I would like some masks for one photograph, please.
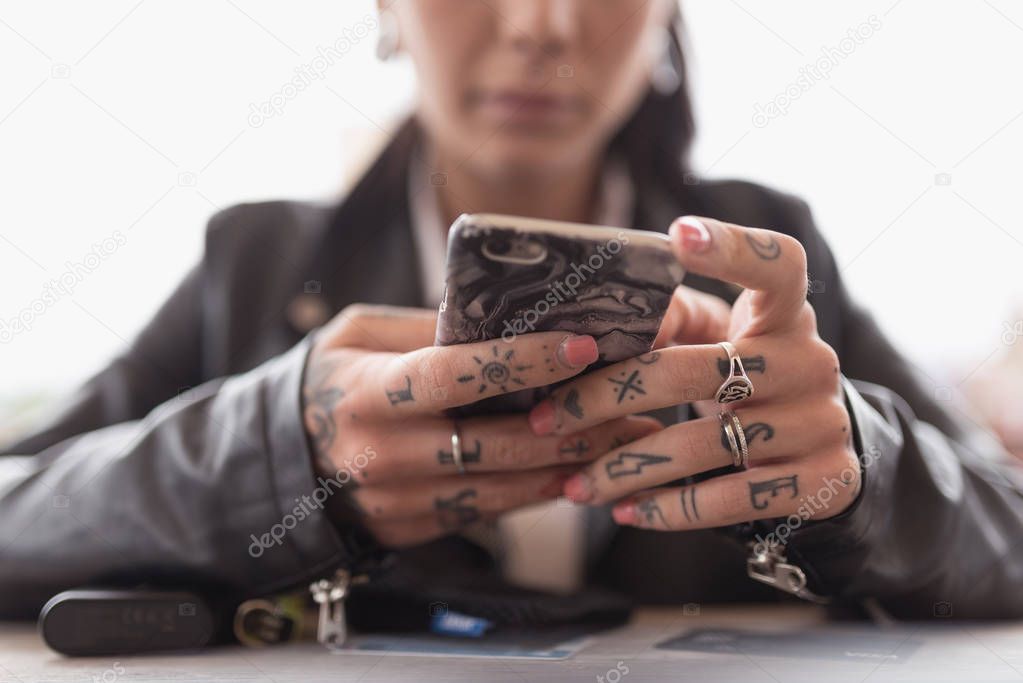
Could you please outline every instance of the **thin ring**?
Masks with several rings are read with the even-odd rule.
[[[719,421],[731,451],[734,468],[748,469],[749,457],[748,442],[744,430],[738,417],[732,410],[725,408],[718,415]]]
[[[734,430],[734,426],[728,411],[724,410],[718,413],[718,418],[732,454],[733,466],[740,467],[742,462],[741,452],[739,448],[737,437]]]
[[[748,443],[744,429],[738,417],[734,411],[728,410],[729,415],[733,424],[739,446],[741,458],[741,462],[738,466],[744,469],[748,469],[749,459],[749,454]]]
[[[461,439],[458,428],[457,422],[454,422],[451,436],[452,456],[452,460],[456,467],[459,474],[464,475],[466,471],[463,460],[463,456],[461,444]]]
[[[717,344],[724,349],[728,357],[729,369],[728,376],[716,392],[715,399],[719,404],[727,404],[743,400],[752,396],[754,392],[754,387],[744,368],[741,360],[734,346],[728,341]]]

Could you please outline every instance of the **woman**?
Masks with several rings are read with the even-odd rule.
[[[7,614],[30,614],[54,592],[82,584],[143,581],[216,586],[238,598],[285,589],[365,561],[377,548],[398,549],[396,565],[454,566],[483,521],[564,494],[588,510],[575,555],[587,580],[650,602],[770,599],[776,592],[746,578],[746,557],[754,551],[754,569],[771,574],[776,563],[807,582],[796,594],[848,602],[870,599],[899,617],[1023,615],[1023,489],[996,442],[935,404],[865,312],[853,305],[804,202],[748,183],[702,181],[689,174],[684,160],[694,133],[674,3],[669,1],[409,0],[381,8],[380,56],[405,53],[414,61],[423,96],[415,112],[344,201],[334,207],[282,202],[233,207],[210,220],[204,258],[124,354],[86,384],[48,425],[5,449],[0,515],[3,521],[0,605]],[[457,425],[463,450],[456,457],[445,409],[479,399],[478,386],[457,381],[492,344],[433,348],[434,309],[442,294],[444,229],[459,213],[483,211],[665,230],[688,279],[677,292],[653,353],[573,379],[528,414],[467,418]],[[593,338],[549,332],[518,336],[511,347],[524,366],[523,379],[530,387],[573,378],[597,358]],[[719,420],[714,395],[730,372],[728,341],[756,392]],[[661,409],[668,426],[634,413]],[[815,281],[807,301],[807,271]]]

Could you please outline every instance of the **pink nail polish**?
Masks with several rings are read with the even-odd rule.
[[[552,432],[555,428],[555,409],[552,401],[548,400],[544,400],[533,408],[529,414],[528,418],[532,431],[538,436],[546,435]]]
[[[586,335],[574,335],[564,339],[559,346],[557,353],[560,362],[567,367],[574,368],[582,367],[590,364],[597,360],[598,354],[597,344],[593,337]]]
[[[624,525],[632,525],[636,523],[637,518],[636,511],[636,507],[634,503],[629,502],[617,505],[612,510],[612,515],[615,522]]]
[[[711,246],[711,234],[702,221],[694,216],[686,216],[676,219],[669,230],[669,234],[675,239],[680,241],[684,250],[695,253],[705,252]]]
[[[592,499],[593,493],[590,488],[590,483],[586,475],[581,473],[574,475],[565,482],[564,487],[564,494],[575,503],[585,503]]]

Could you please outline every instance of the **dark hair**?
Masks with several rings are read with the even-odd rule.
[[[681,186],[689,169],[689,153],[695,134],[695,121],[689,95],[689,84],[684,54],[685,32],[680,7],[676,4],[668,29],[668,52],[678,78],[678,87],[666,95],[651,87],[633,114],[611,140],[609,150],[624,159],[633,178],[638,182],[652,182],[673,187]]]

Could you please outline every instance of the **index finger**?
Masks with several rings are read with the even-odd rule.
[[[675,220],[669,230],[673,249],[680,262],[689,272],[736,284],[753,291],[754,328],[747,332],[751,336],[783,328],[795,320],[806,299],[807,287],[807,268],[805,251],[799,241],[787,235],[769,230],[745,227],[702,217],[685,216]]]
[[[434,413],[497,395],[550,384],[575,376],[598,358],[598,351],[594,337],[555,331],[517,335],[512,341],[496,340],[448,346],[427,347],[399,355],[379,354],[375,372],[366,372],[367,406],[363,410],[368,416],[387,417]]]
[[[371,304],[352,304],[340,311],[325,327],[320,334],[324,336],[325,348],[351,347],[377,351],[403,352],[431,345],[433,341],[437,322],[437,310]]]

